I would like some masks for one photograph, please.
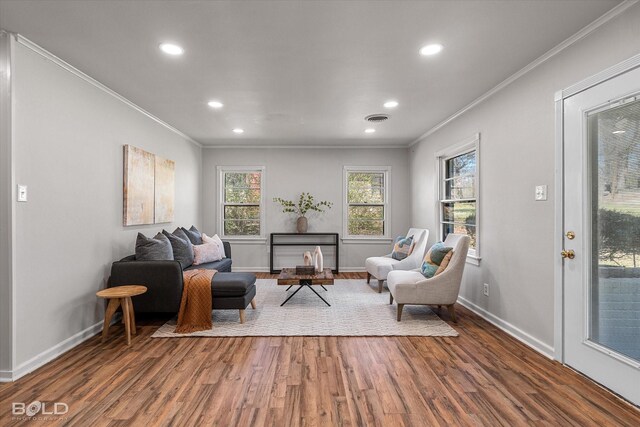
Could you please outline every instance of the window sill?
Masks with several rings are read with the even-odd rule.
[[[263,237],[237,237],[221,236],[220,239],[224,241],[227,241],[231,243],[240,244],[264,244],[267,242],[267,238]]]
[[[343,237],[341,239],[343,244],[388,244],[394,241],[393,239],[386,237]]]
[[[471,265],[479,266],[482,258],[481,257],[477,257],[473,255],[468,255],[466,261],[466,263],[473,264]]]

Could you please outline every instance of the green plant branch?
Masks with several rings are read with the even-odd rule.
[[[313,194],[302,192],[296,204],[293,200],[288,200],[277,197],[273,198],[273,201],[281,205],[283,213],[295,213],[301,216],[305,216],[306,213],[310,211],[319,212],[323,212],[332,207],[334,203],[327,201],[321,201],[316,203]]]

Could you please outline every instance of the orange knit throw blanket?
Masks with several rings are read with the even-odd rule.
[[[175,333],[188,333],[211,329],[212,327],[212,304],[211,281],[217,270],[210,270],[198,269],[196,270],[190,270],[183,273],[183,281],[184,285]]]

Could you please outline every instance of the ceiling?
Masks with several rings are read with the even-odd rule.
[[[116,1],[0,0],[0,28],[21,34],[204,145],[295,145],[404,146],[618,4],[618,0],[388,1]],[[181,57],[169,57],[158,50],[159,43],[173,41],[186,49]],[[442,52],[429,58],[417,54],[423,45],[435,42],[445,45]],[[367,114],[388,112],[392,119],[372,126],[363,120]],[[210,99],[222,100],[224,107],[218,111],[206,106]],[[391,111],[384,108],[382,104],[392,98],[401,104]],[[242,136],[233,133],[232,128],[244,128]],[[363,133],[368,126],[377,130],[371,134]]]

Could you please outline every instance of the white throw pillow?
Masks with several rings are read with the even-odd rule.
[[[223,243],[217,234],[216,234],[212,237],[210,237],[203,233],[202,235],[203,243],[208,244],[213,244],[217,246],[219,258],[215,259],[217,260],[221,260],[220,259],[226,258],[224,247]]]
[[[216,245],[212,243],[203,243],[202,245],[193,245],[194,253],[194,260],[193,265],[199,265],[211,262],[220,260],[219,255],[219,251]]]

